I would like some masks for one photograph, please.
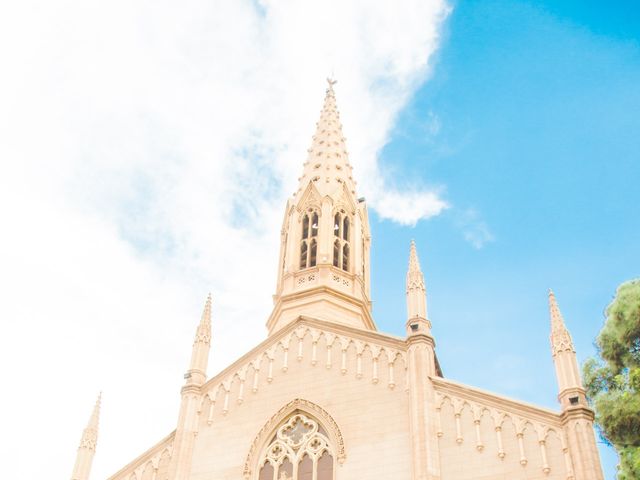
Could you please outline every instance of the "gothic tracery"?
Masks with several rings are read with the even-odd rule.
[[[263,453],[259,463],[258,480],[334,480],[334,460],[335,456],[331,443],[325,430],[315,419],[301,412],[296,412],[287,419],[276,431]]]

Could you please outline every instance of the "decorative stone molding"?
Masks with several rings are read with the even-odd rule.
[[[445,392],[436,392],[435,398],[436,402],[435,408],[437,416],[437,434],[440,439],[443,435],[441,424],[446,420],[442,418],[442,408],[448,402],[451,406],[453,418],[445,419],[449,422],[454,422],[455,428],[455,440],[457,444],[461,444],[466,440],[462,435],[463,429],[461,423],[462,414],[465,409],[470,410],[474,423],[476,450],[483,451],[485,447],[481,437],[481,419],[486,416],[491,419],[496,435],[497,456],[501,459],[505,459],[505,452],[503,442],[515,440],[518,450],[520,464],[525,467],[529,464],[529,460],[526,456],[524,441],[526,432],[531,431],[535,434],[536,442],[539,448],[541,461],[540,468],[545,475],[549,474],[551,470],[548,462],[546,445],[549,434],[553,432],[562,443],[567,474],[567,478],[572,478],[571,460],[567,449],[565,436],[561,424],[560,415],[556,415],[546,421],[527,415],[526,407],[519,411],[510,408],[505,400],[503,408],[475,401]],[[507,419],[512,422],[515,433],[515,439],[506,438],[503,427]]]
[[[84,430],[79,447],[80,448],[85,448],[90,450],[95,451],[97,443],[97,438],[98,434],[96,429],[92,428],[88,428]]]
[[[199,413],[206,409],[205,404],[208,400],[207,424],[212,425],[214,417],[214,409],[219,412],[219,406],[223,405],[222,414],[226,415],[230,409],[230,405],[240,405],[246,400],[245,383],[250,382],[252,394],[258,393],[260,378],[266,379],[267,383],[272,383],[277,375],[286,375],[290,367],[290,352],[294,352],[298,361],[308,358],[312,367],[319,363],[328,370],[339,367],[341,375],[353,374],[358,379],[363,378],[363,365],[365,358],[370,364],[369,370],[372,383],[377,384],[380,378],[380,361],[387,361],[388,388],[393,391],[398,381],[408,385],[406,369],[407,359],[405,351],[385,345],[306,325],[300,325],[290,331],[283,332],[282,336],[270,344],[264,346],[243,362],[236,362],[234,368],[226,370],[203,385],[198,408]],[[356,370],[351,372],[347,371],[352,364],[353,357],[355,357]],[[324,339],[322,351],[318,348],[320,339]],[[311,339],[311,345],[305,345],[305,339]],[[363,356],[368,350],[370,357]],[[404,375],[404,380],[397,377]]]

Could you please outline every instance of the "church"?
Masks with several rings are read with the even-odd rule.
[[[370,275],[370,234],[366,200],[358,197],[336,104],[334,81],[330,81],[297,191],[287,202],[282,226],[274,308],[266,322],[268,337],[212,378],[206,377],[211,338],[212,299],[208,297],[195,335],[190,363],[184,377],[176,428],[111,476],[108,480],[428,480],[511,480],[516,479],[603,480],[593,427],[594,414],[587,402],[572,341],[553,293],[549,292],[551,350],[558,383],[559,411],[550,410],[446,379],[438,362],[427,307],[426,290],[415,243],[410,246],[406,286],[406,336],[400,337],[379,332],[372,314]],[[88,480],[97,443],[100,402],[99,398],[78,448],[72,480]]]

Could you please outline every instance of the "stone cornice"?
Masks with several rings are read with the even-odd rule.
[[[282,310],[282,306],[286,301],[296,300],[315,295],[324,293],[329,294],[329,297],[334,297],[352,305],[362,311],[365,325],[372,330],[376,331],[377,327],[373,318],[370,312],[370,302],[359,299],[353,296],[326,285],[320,285],[305,289],[300,291],[282,295],[276,294],[277,300],[273,310],[266,323],[267,328],[271,329],[275,323]],[[364,296],[364,286],[360,278],[347,272],[336,270],[336,273],[346,277],[350,280],[359,284]],[[287,276],[294,276],[294,273],[288,273]],[[316,271],[321,267],[315,267]],[[308,269],[310,272],[314,269]],[[336,268],[331,266],[331,269]]]
[[[435,342],[434,338],[430,335],[423,333],[418,334],[414,334],[408,337],[406,341],[408,345],[419,343],[427,344],[434,348],[435,348]]]
[[[561,415],[561,420],[564,426],[568,421],[578,419],[588,419],[589,421],[593,421],[595,417],[593,410],[583,405],[573,406],[566,409]]]

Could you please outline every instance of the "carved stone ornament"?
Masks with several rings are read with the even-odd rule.
[[[92,428],[88,428],[84,430],[81,440],[79,448],[83,448],[88,449],[95,451],[97,443],[97,431]]]

